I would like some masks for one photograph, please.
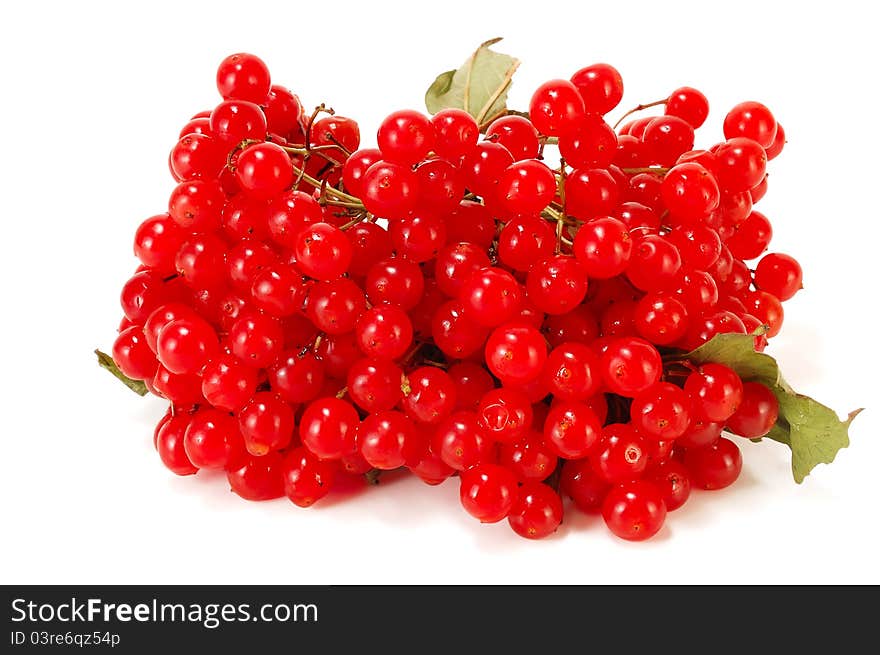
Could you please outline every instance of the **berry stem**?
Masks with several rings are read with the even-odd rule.
[[[564,220],[556,220],[556,237],[555,254],[558,255],[562,252],[562,247],[564,224]]]
[[[634,175],[642,173],[649,173],[661,175],[664,175],[671,169],[666,167],[637,167],[635,168],[623,168],[622,171],[628,175]]]
[[[639,111],[656,106],[665,105],[667,102],[667,98],[643,104],[640,104],[628,111],[620,117],[613,127],[616,130],[619,125],[629,116]]]

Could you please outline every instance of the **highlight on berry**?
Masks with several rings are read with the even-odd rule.
[[[234,54],[221,61],[215,77],[221,101],[187,119],[171,142],[169,204],[135,228],[134,253],[141,263],[121,287],[121,321],[110,358],[99,351],[99,362],[141,395],[150,392],[169,403],[152,436],[160,460],[172,473],[186,477],[205,469],[224,470],[234,493],[253,501],[284,497],[302,507],[388,471],[413,474],[431,486],[457,477],[463,509],[481,522],[507,521],[515,533],[532,540],[552,535],[569,511],[600,514],[613,534],[628,540],[649,539],[692,494],[733,485],[744,466],[740,450],[766,437],[791,447],[793,474],[797,482],[848,444],[848,423],[827,407],[792,391],[766,350],[783,327],[783,304],[802,289],[802,270],[794,256],[771,251],[772,222],[755,208],[768,190],[767,164],[784,150],[786,135],[778,118],[763,104],[747,100],[727,110],[722,135],[695,137],[710,112],[707,97],[687,85],[626,112],[620,110],[624,78],[605,62],[563,71],[537,88],[521,112],[507,108],[507,94],[520,61],[491,49],[498,39],[482,44],[459,68],[439,75],[424,96],[429,113],[406,108],[392,111],[364,145],[359,123],[322,104],[307,110],[297,94],[274,82],[265,63],[254,54]]]

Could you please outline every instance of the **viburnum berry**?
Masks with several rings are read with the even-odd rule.
[[[566,80],[557,79],[546,82],[537,89],[532,96],[529,107],[529,113],[530,119],[539,133],[549,136],[557,136],[567,131],[586,111],[584,100],[574,83]]]
[[[193,465],[201,469],[222,469],[237,462],[244,454],[244,443],[236,419],[227,412],[211,408],[203,408],[192,414],[184,435],[184,445],[186,456]]]
[[[518,497],[518,486],[516,478],[512,472],[498,465],[485,463],[473,466],[462,473],[460,477],[460,498],[463,506],[467,512],[484,523],[496,523],[509,515]]]
[[[254,396],[258,382],[258,371],[233,355],[225,353],[221,353],[208,361],[201,373],[202,385],[202,392],[206,400],[216,408],[232,412],[239,410]]]
[[[266,200],[274,198],[292,184],[294,171],[293,166],[287,153],[279,146],[273,143],[259,143],[245,148],[238,154],[236,162],[236,177],[244,192],[253,197]]]
[[[757,288],[770,293],[781,301],[787,300],[794,296],[802,287],[802,270],[799,263],[793,257],[780,253],[772,253],[765,256],[759,261],[754,274],[754,281]]]
[[[440,216],[432,212],[425,213],[415,212],[408,217],[390,222],[388,230],[395,252],[399,255],[415,263],[421,263],[434,259],[447,240],[446,225]]]
[[[722,437],[711,444],[697,448],[689,448],[685,451],[684,464],[687,469],[693,485],[701,489],[711,490],[724,488],[732,484],[738,477],[742,468],[742,458],[738,446],[730,440]]]
[[[622,222],[612,217],[600,217],[587,222],[578,229],[573,246],[573,253],[584,268],[588,278],[607,279],[622,273],[628,265],[633,246],[627,226]]]
[[[373,467],[382,470],[390,470],[404,466],[415,466],[421,461],[427,449],[427,442],[424,435],[406,415],[397,411],[378,411],[370,414],[357,428],[357,441],[359,452]]]
[[[578,70],[571,79],[583,100],[586,111],[592,113],[602,115],[607,113],[616,107],[622,98],[624,89],[621,74],[612,66],[605,63],[597,63]]]
[[[742,385],[742,399],[737,408],[726,420],[727,427],[734,433],[747,438],[756,438],[765,436],[776,422],[779,412],[779,407],[777,399],[769,388],[758,382],[747,382]]]
[[[280,452],[271,452],[259,457],[247,456],[237,469],[233,467],[227,470],[227,479],[233,492],[246,500],[255,501],[263,501],[278,498],[284,495],[284,481],[282,469],[284,458]]]
[[[284,489],[285,495],[295,504],[300,507],[309,507],[329,493],[338,469],[338,464],[334,462],[321,460],[303,446],[291,449],[287,452],[281,465]]]
[[[120,332],[113,344],[112,355],[115,363],[123,373],[130,378],[138,380],[150,379],[154,376],[159,365],[156,355],[147,342],[143,329],[137,326],[132,326]]]
[[[617,485],[610,490],[603,503],[602,512],[606,525],[617,536],[623,539],[634,541],[640,541],[650,538],[660,530],[665,520],[667,511],[661,492],[654,483],[644,480],[635,480]]]
[[[395,305],[406,311],[413,309],[419,302],[424,292],[425,285],[424,276],[419,265],[402,257],[392,257],[375,263],[367,272],[364,289],[370,302],[374,304],[386,303]]]
[[[430,120],[434,128],[435,139],[434,148],[440,156],[456,160],[465,156],[476,146],[480,133],[479,127],[473,117],[468,113],[460,109],[449,108],[441,110],[432,116]]]
[[[267,128],[269,132],[289,138],[299,127],[300,120],[302,116],[302,105],[298,97],[286,88],[279,85],[271,85],[263,107],[267,121]]]
[[[529,216],[519,216],[506,223],[498,236],[497,249],[499,258],[502,263],[516,270],[527,271],[537,261],[545,260],[553,255],[555,240],[555,232],[550,223],[540,218]]]
[[[233,99],[244,100],[260,104],[265,101],[270,89],[270,76],[268,67],[260,58],[252,54],[244,53],[238,53],[226,57],[219,66],[216,75],[217,89],[225,99]]]
[[[549,354],[543,372],[549,388],[556,398],[567,400],[584,400],[596,393],[600,389],[601,379],[598,357],[592,349],[582,343],[574,342],[565,342],[555,347]]]
[[[249,453],[255,456],[260,456],[272,451],[281,450],[288,446],[294,433],[295,423],[293,408],[276,394],[266,391],[254,393],[250,400],[237,414],[240,430]]]
[[[359,316],[355,329],[358,344],[365,355],[372,357],[395,359],[403,355],[411,347],[413,336],[413,329],[408,314],[394,305],[379,305],[368,310]]]
[[[623,337],[611,341],[601,357],[600,368],[604,381],[610,390],[625,397],[633,397],[658,381],[662,372],[662,364],[659,351],[649,342],[637,337]]]
[[[197,317],[175,319],[164,326],[158,334],[157,345],[157,355],[160,362],[173,373],[182,374],[197,373],[217,351],[219,347],[218,337],[212,326],[202,319]]]
[[[546,479],[555,471],[558,461],[556,454],[545,443],[542,433],[531,428],[524,436],[514,443],[502,443],[498,450],[498,463],[516,474],[520,481],[533,480],[542,481]]]
[[[530,326],[514,323],[510,323],[496,328],[487,339],[485,350],[485,356],[488,367],[503,383],[515,384],[526,384],[539,376],[547,358],[547,349],[545,340],[538,330]]]
[[[762,181],[766,172],[767,155],[762,146],[757,142],[749,138],[741,137],[733,137],[720,145],[714,152],[717,163],[719,185],[727,191],[732,192],[742,191],[752,188]]]
[[[512,214],[530,214],[537,213],[544,209],[553,198],[556,192],[556,179],[554,174],[547,165],[537,159],[527,159],[516,161],[504,170],[497,184],[497,193],[502,207]]]
[[[602,428],[601,439],[592,454],[591,459],[596,471],[606,482],[613,483],[629,479],[636,479],[645,471],[648,463],[648,454],[646,442],[635,430],[630,424],[618,423],[612,423]]]
[[[539,309],[549,314],[564,314],[571,310],[582,302],[587,292],[588,278],[584,266],[574,257],[566,255],[557,255],[541,261],[535,262],[529,271],[526,280],[526,288],[529,300]]]
[[[598,475],[589,458],[566,460],[561,470],[560,479],[560,490],[571,498],[578,509],[586,513],[595,514],[600,512],[606,495],[611,487],[605,479]]]
[[[668,512],[674,511],[683,505],[689,499],[691,488],[690,476],[687,468],[681,463],[675,460],[667,460],[652,468],[647,475],[646,479],[654,484],[662,492],[664,504]]]
[[[418,206],[433,214],[438,214],[442,215],[457,208],[465,193],[464,179],[459,168],[448,161],[439,158],[424,161],[418,165],[416,172],[419,183],[420,198]]]
[[[222,142],[230,146],[236,145],[247,140],[263,141],[266,137],[268,127],[265,115],[260,107],[252,102],[241,100],[225,100],[217,105],[210,115],[210,131]]]
[[[662,186],[662,195],[665,205],[674,218],[684,223],[689,224],[705,218],[718,207],[720,200],[720,192],[714,177],[701,165],[694,163],[680,163],[671,168],[664,178]]]
[[[476,409],[479,425],[485,434],[497,442],[506,443],[514,442],[526,434],[532,424],[533,414],[532,404],[527,396],[517,389],[501,387],[487,392],[480,400]]]
[[[666,115],[651,120],[647,125],[641,138],[653,162],[665,166],[672,166],[683,153],[692,150],[694,143],[694,129],[687,121],[672,115]]]
[[[691,407],[691,399],[687,392],[676,386],[667,382],[658,382],[638,393],[634,398],[630,410],[632,423],[641,435],[656,440],[674,440],[686,432],[690,421]]]
[[[441,421],[435,429],[431,438],[430,447],[448,466],[457,471],[463,471],[483,462],[491,461],[494,457],[494,444],[480,427],[476,413],[471,411],[458,411]]]
[[[559,456],[568,459],[578,459],[586,456],[592,452],[599,443],[602,431],[601,423],[593,410],[586,404],[575,401],[560,401],[551,408],[544,423],[544,437],[546,445]]]
[[[321,281],[312,286],[308,296],[306,315],[319,330],[331,334],[341,334],[351,332],[355,328],[358,318],[366,308],[366,300],[363,290],[348,278],[339,278],[331,281]]]
[[[156,447],[162,463],[172,472],[179,476],[194,475],[199,469],[190,461],[185,449],[185,434],[191,418],[185,414],[179,414],[168,419],[158,430],[156,434]]]
[[[248,365],[257,368],[264,368],[273,364],[281,352],[284,344],[283,330],[279,321],[273,317],[258,313],[252,313],[241,317],[233,323],[228,332],[228,339],[232,353]]]
[[[737,410],[743,399],[743,384],[739,376],[730,368],[721,364],[713,363],[708,363],[701,366],[695,371],[690,374],[685,382],[684,389],[694,401],[701,415],[713,422],[723,422],[728,420]]]
[[[664,111],[667,115],[679,117],[689,123],[695,130],[702,126],[708,116],[709,110],[709,104],[707,99],[701,92],[694,88],[685,86],[677,89],[670,94],[665,103]]]
[[[589,220],[597,217],[609,215],[617,205],[620,192],[617,184],[609,172],[603,169],[594,169],[578,168],[571,172],[565,179],[565,205],[568,213],[581,220]]]
[[[401,407],[408,417],[420,424],[435,424],[452,413],[456,406],[457,390],[454,380],[447,372],[432,366],[423,366],[406,374],[406,382],[403,390],[404,396],[401,402]]]
[[[516,161],[533,160],[539,155],[539,140],[537,130],[529,120],[523,117],[514,115],[507,115],[497,119],[488,126],[485,133],[485,139],[502,145],[509,151]]]
[[[614,161],[618,154],[618,138],[613,129],[599,116],[595,114],[585,114],[567,131],[559,137],[559,152],[567,164],[577,168],[594,168],[599,169],[608,167]],[[635,162],[636,165],[643,162]]]
[[[369,167],[363,174],[360,181],[362,186],[363,202],[366,209],[375,215],[390,219],[405,218],[410,211],[415,208],[418,198],[418,178],[412,170],[400,164],[384,160],[380,160]]]
[[[563,513],[563,505],[558,493],[548,485],[533,481],[524,484],[519,488],[517,498],[510,510],[508,516],[508,521],[513,530],[521,536],[531,539],[541,539],[555,532],[562,521]]]
[[[486,342],[490,329],[478,323],[467,315],[462,304],[458,301],[450,301],[440,306],[436,311],[431,326],[431,336],[437,348],[450,357],[457,359],[469,357],[481,347]]]
[[[333,280],[339,277],[348,270],[352,256],[352,249],[351,244],[341,230],[334,226],[319,222],[304,229],[297,237],[294,244],[294,252],[299,269],[308,276],[321,280]]]
[[[469,275],[459,288],[458,297],[468,317],[485,326],[492,327],[511,320],[519,311],[521,304],[521,287],[510,273],[499,268],[485,267]]]
[[[760,103],[752,101],[748,101],[739,104],[729,111],[724,120],[723,129],[725,138],[730,139],[737,137],[745,137],[755,141],[765,148],[770,147],[776,135],[777,127],[776,121],[773,115],[767,107]]]
[[[429,118],[421,113],[410,110],[401,110],[388,115],[381,124],[378,130],[377,140],[384,159],[406,165],[414,164],[424,159],[434,145],[435,138],[434,127]]]

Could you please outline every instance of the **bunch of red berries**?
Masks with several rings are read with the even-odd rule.
[[[526,114],[509,112],[481,125],[464,109],[445,109],[430,117],[410,110],[392,112],[377,129],[378,148],[361,148],[358,124],[321,107],[306,115],[297,96],[271,82],[267,66],[254,55],[235,54],[222,61],[216,76],[223,102],[186,122],[168,160],[175,181],[166,212],[147,219],[136,230],[133,249],[142,264],[121,290],[123,318],[112,353],[119,370],[171,404],[154,433],[161,462],[179,476],[205,469],[225,469],[233,491],[251,501],[285,496],[303,508],[328,495],[339,477],[405,468],[432,485],[458,474],[463,507],[484,523],[506,519],[517,534],[536,539],[553,533],[562,520],[564,495],[581,511],[601,513],[615,535],[634,540],[650,538],[695,489],[722,489],[736,480],[742,465],[739,448],[722,430],[749,438],[764,436],[776,422],[779,404],[769,389],[721,364],[691,364],[685,354],[721,333],[753,334],[757,351],[781,329],[784,302],[801,288],[801,267],[787,254],[766,254],[752,271],[748,263],[766,252],[772,233],[769,220],[753,208],[767,189],[766,164],[784,148],[784,132],[766,106],[750,101],[734,107],[724,119],[724,140],[706,150],[694,150],[695,131],[708,116],[708,101],[699,91],[685,86],[664,99],[665,115],[634,120],[615,131],[603,118],[623,97],[622,79],[613,67],[599,63],[537,88]]]

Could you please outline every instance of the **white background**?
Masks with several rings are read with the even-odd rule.
[[[880,582],[877,473],[879,462],[877,329],[878,212],[877,41],[865,2],[789,3],[751,2],[438,2],[239,2],[229,3],[104,3],[3,3],[0,90],[0,208],[2,449],[0,453],[0,582],[7,583],[535,583]],[[787,322],[771,349],[794,386],[841,411],[868,406],[851,430],[852,446],[797,487],[790,478],[787,450],[778,444],[744,445],[745,470],[739,482],[727,491],[697,494],[648,544],[629,544],[611,537],[599,520],[571,512],[556,537],[535,543],[518,538],[503,524],[482,527],[458,508],[456,480],[432,489],[411,478],[371,489],[359,496],[300,511],[286,500],[249,504],[229,492],[222,476],[175,477],[163,469],[151,445],[152,428],[164,410],[159,400],[137,398],[95,365],[92,349],[111,346],[119,318],[118,289],[136,264],[131,252],[132,231],[143,218],[163,210],[173,183],[166,169],[167,154],[187,117],[216,103],[214,68],[227,53],[251,50],[269,63],[274,80],[299,93],[308,107],[323,101],[359,121],[367,144],[384,114],[401,107],[420,107],[424,90],[438,72],[457,67],[479,42],[494,36],[507,37],[497,48],[524,60],[511,93],[511,106],[524,108],[535,85],[599,60],[613,63],[624,76],[626,94],[620,109],[663,97],[683,83],[698,87],[709,96],[713,112],[697,143],[714,144],[726,109],[745,98],[765,101],[785,125],[789,143],[771,167],[770,193],[761,205],[775,225],[773,249],[797,255],[805,268],[805,289],[786,306]]]

